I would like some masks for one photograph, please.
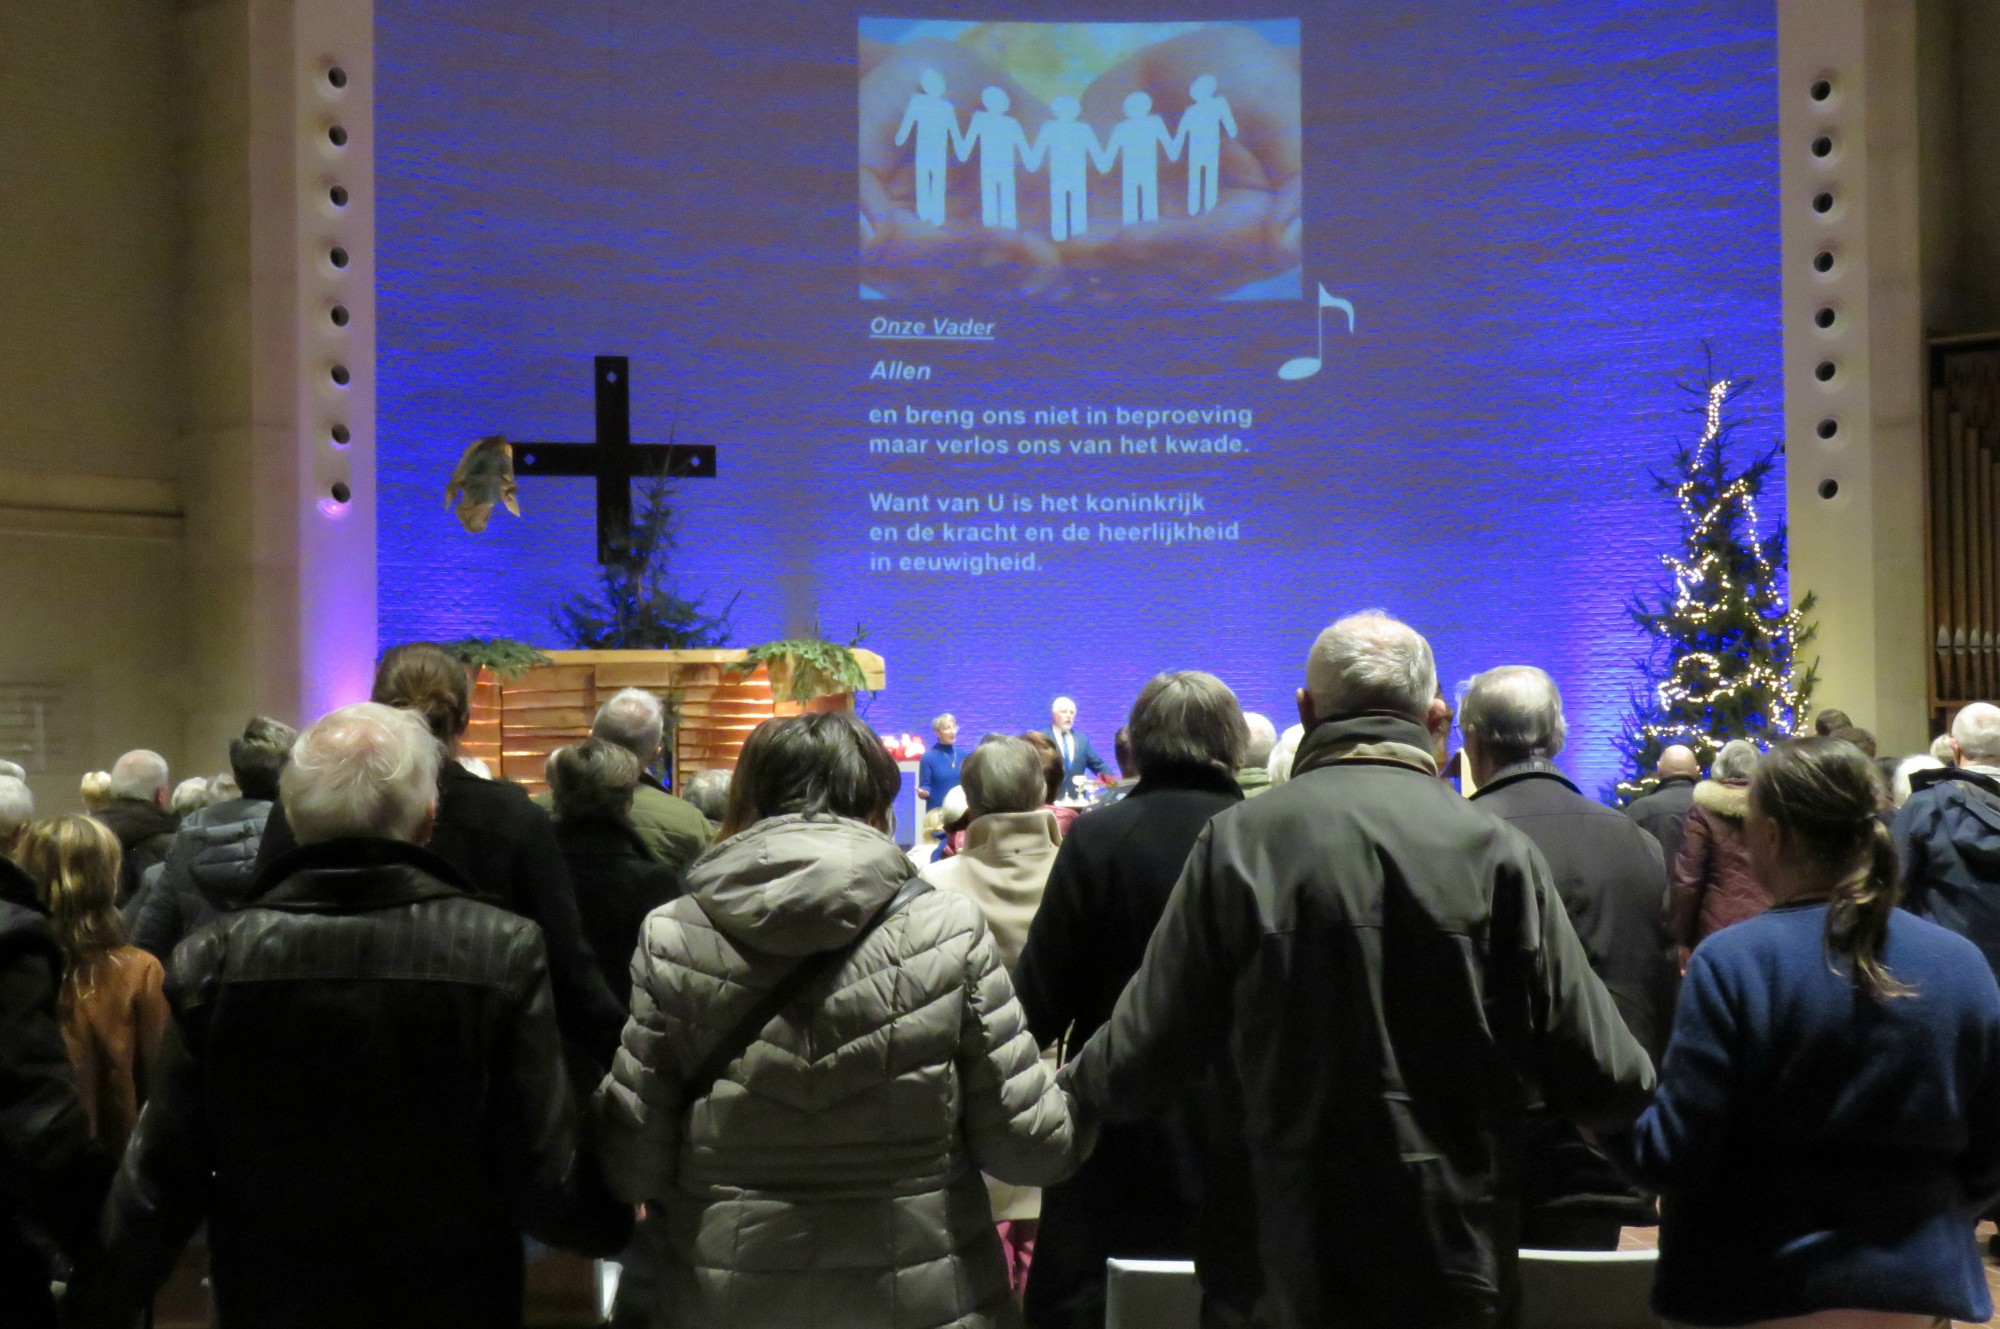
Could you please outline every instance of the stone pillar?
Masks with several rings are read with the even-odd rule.
[[[1917,12],[1914,0],[1778,0],[1787,481],[1792,595],[1818,595],[1819,705],[1838,707],[1878,735],[1884,752],[1920,751],[1928,741],[1923,520],[1923,342],[1917,124]]]

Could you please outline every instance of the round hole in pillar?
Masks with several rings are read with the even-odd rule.
[[[342,89],[346,87],[348,82],[348,76],[344,68],[337,65],[331,67],[326,71],[325,78],[330,87],[337,89]]]
[[[1830,477],[1820,481],[1817,487],[1818,496],[1824,500],[1831,500],[1838,495],[1840,487],[1838,481]]]
[[[1834,254],[1829,250],[1821,250],[1815,254],[1812,263],[1814,270],[1822,275],[1832,272],[1836,262]]]
[[[348,427],[343,423],[334,423],[329,431],[332,443],[337,447],[347,447],[351,441],[351,433]]]
[[[1811,83],[1809,90],[1809,97],[1815,102],[1826,102],[1833,94],[1833,85],[1830,79],[1822,78]]]
[[[1837,368],[1833,361],[1825,360],[1818,363],[1814,372],[1817,379],[1822,382],[1829,382],[1836,376]]]
[[[335,246],[328,252],[328,260],[335,269],[343,269],[347,267],[349,262],[349,254],[344,247]]]
[[[344,305],[335,305],[329,312],[329,318],[336,327],[346,327],[350,321],[350,312]]]
[[[345,147],[348,141],[348,132],[343,126],[336,124],[329,128],[327,134],[329,141],[336,147]]]
[[[1813,197],[1811,205],[1816,213],[1823,215],[1832,212],[1835,202],[1835,195],[1830,191],[1822,191]]]
[[[351,501],[352,493],[350,486],[344,481],[335,481],[330,489],[330,495],[335,502],[344,505]]]
[[[330,368],[329,375],[334,384],[343,388],[347,386],[351,379],[351,373],[344,364],[335,364]]]
[[[1816,432],[1821,440],[1830,440],[1836,436],[1839,428],[1837,420],[1830,418],[1825,418],[1818,423]]]
[[[1819,328],[1824,330],[1833,328],[1837,321],[1837,313],[1831,306],[1823,306],[1817,310],[1814,316],[1815,325]]]
[[[350,200],[349,191],[343,185],[333,185],[328,192],[328,197],[332,206],[336,208],[345,208]]]
[[[1833,139],[1825,134],[1815,138],[1810,145],[1810,153],[1816,158],[1825,158],[1831,155],[1834,146]]]

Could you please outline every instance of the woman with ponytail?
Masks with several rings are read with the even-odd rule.
[[[64,960],[64,973],[58,1000],[59,1017],[93,1138],[105,1144],[115,1157],[122,1152],[151,1086],[169,1016],[162,964],[152,955],[129,944],[116,902],[122,851],[115,833],[93,818],[75,815],[37,819],[23,831],[16,850],[17,862],[37,885]]]
[[[1710,935],[1692,953],[1653,1105],[1615,1145],[1636,1178],[1663,1195],[1655,1308],[1669,1322],[1711,1326],[1784,1325],[1892,1329],[1988,1319],[1993,1309],[1972,1229],[2000,1192],[2000,986],[1972,943],[1896,909],[1896,855],[1878,815],[1879,775],[1859,749],[1833,738],[1782,743],[1763,758],[1750,785],[1745,832],[1753,866],[1775,899],[1770,911]]]

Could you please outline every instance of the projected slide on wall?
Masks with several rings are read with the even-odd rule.
[[[465,447],[479,437],[591,442],[593,356],[628,356],[633,440],[714,446],[716,475],[679,481],[676,586],[727,604],[741,645],[818,627],[883,653],[892,684],[868,712],[882,728],[919,730],[946,709],[972,734],[1038,725],[1057,692],[1078,698],[1083,729],[1108,738],[1144,678],[1163,668],[1207,667],[1283,724],[1312,634],[1338,611],[1380,605],[1431,634],[1447,680],[1504,662],[1548,667],[1570,701],[1573,771],[1592,788],[1616,767],[1609,747],[1638,645],[1621,605],[1655,576],[1673,516],[1647,478],[1692,426],[1676,388],[1710,347],[1721,370],[1757,378],[1747,436],[1775,441],[1780,412],[1774,16],[1767,0],[1710,5],[1695,39],[1678,4],[1427,0],[1395,5],[909,4],[538,5],[528,0],[382,0],[378,5],[381,615],[385,640],[501,634],[558,646],[550,609],[595,578],[595,490],[590,478],[524,478],[519,505],[470,534],[439,499]]]

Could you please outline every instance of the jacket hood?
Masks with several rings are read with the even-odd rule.
[[[918,870],[891,838],[860,822],[831,816],[788,815],[766,819],[708,849],[688,870],[687,889],[717,928],[749,947],[769,954],[795,956],[830,951],[851,941]]]
[[[1475,802],[1482,795],[1522,781],[1538,779],[1558,782],[1574,793],[1582,793],[1572,780],[1553,763],[1545,759],[1537,758],[1507,766],[1498,771],[1484,784],[1479,786],[1472,797]]]
[[[203,896],[223,912],[239,907],[248,897],[255,875],[256,859],[272,805],[264,800],[236,799],[205,808],[185,819],[177,836],[173,855],[184,855],[189,876]]]
[[[1694,796],[1695,805],[1711,813],[1741,820],[1748,816],[1748,783],[1720,782],[1706,779],[1696,786]]]
[[[1332,717],[1315,726],[1301,741],[1293,763],[1293,778],[1324,766],[1346,763],[1404,766],[1434,776],[1438,769],[1428,729],[1410,717],[1385,713],[1365,713],[1357,715]]]
[[[246,897],[258,906],[302,912],[358,912],[458,894],[476,896],[469,882],[447,861],[423,847],[405,842],[354,836],[297,846],[273,858],[257,873]]]

